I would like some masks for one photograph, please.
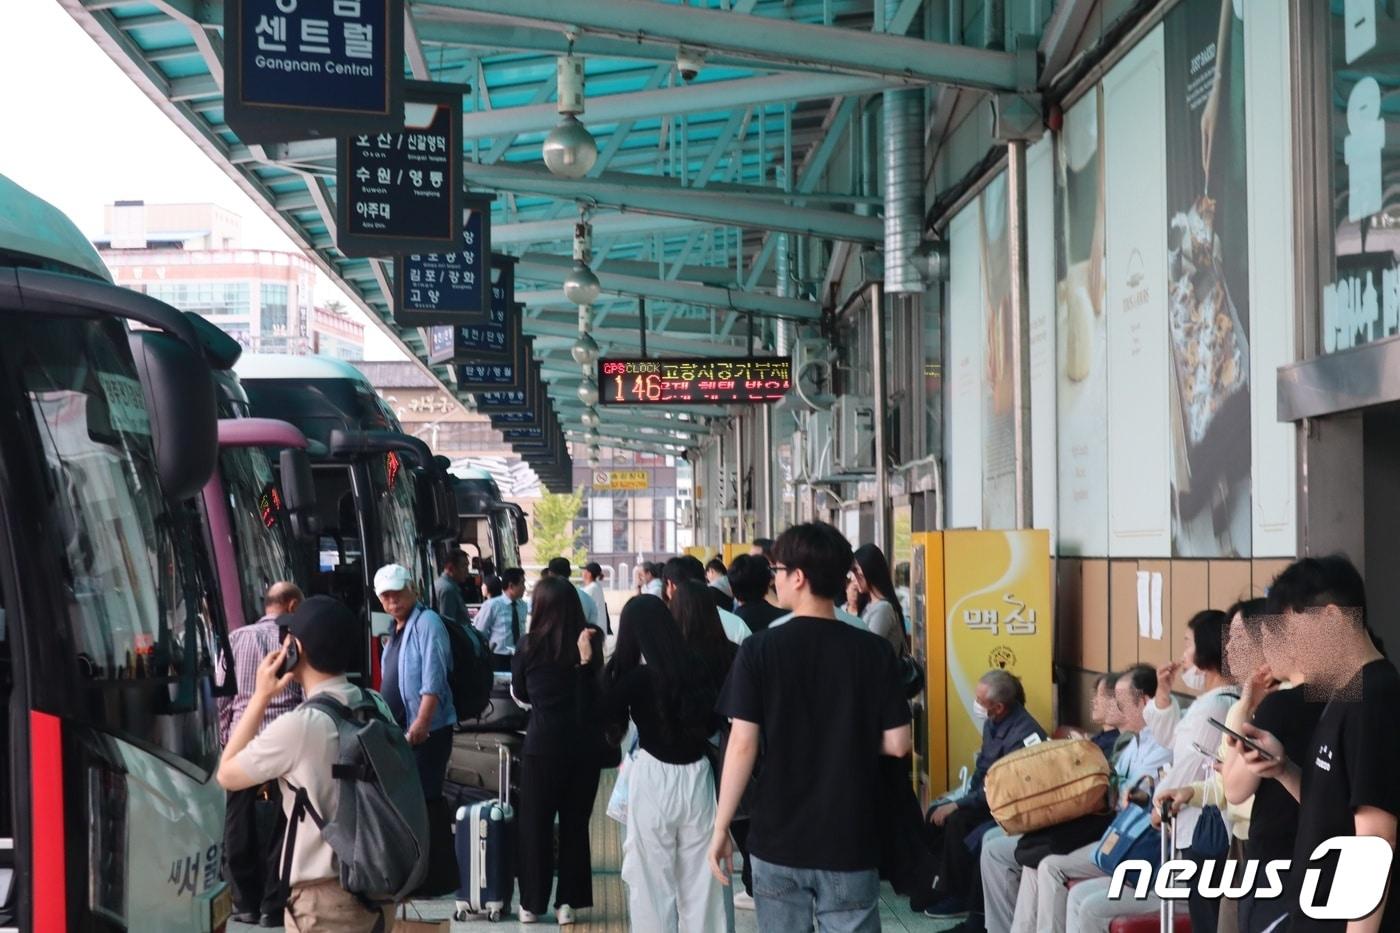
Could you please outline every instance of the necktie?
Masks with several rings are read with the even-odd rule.
[[[513,644],[518,646],[520,635],[520,626],[518,604],[516,600],[511,600],[512,617],[511,621],[512,637]]]

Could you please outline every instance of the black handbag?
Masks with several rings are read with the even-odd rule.
[[[925,672],[917,660],[911,655],[905,654],[902,660],[903,675],[902,680],[905,699],[913,699],[924,691],[926,684]]]

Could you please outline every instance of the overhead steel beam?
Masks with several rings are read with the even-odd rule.
[[[720,356],[738,355],[736,346],[689,337],[669,336],[663,333],[649,333],[647,337],[648,349],[666,352],[705,354]],[[527,319],[524,323],[524,332],[544,338],[554,337],[571,343],[578,335],[578,327],[564,322],[555,322]],[[590,332],[599,343],[631,350],[640,346],[639,334],[635,329],[611,328],[594,328]],[[541,350],[554,347],[542,341],[536,345]]]
[[[1008,53],[857,30],[764,18],[740,21],[731,12],[674,4],[658,4],[651,0],[590,0],[586,3],[563,5],[556,0],[431,0],[434,7],[487,15],[472,19],[553,28],[579,35],[608,36],[641,45],[664,45],[673,50],[678,45],[729,55],[766,67],[805,66],[833,73],[883,77],[910,84],[949,84],[987,90],[1031,90],[1035,81],[1035,56]]]
[[[710,223],[779,231],[856,242],[883,242],[883,223],[879,218],[817,208],[791,206],[780,200],[788,196],[779,190],[729,185],[713,185],[706,189],[685,188],[676,180],[660,176],[612,173],[584,182],[556,177],[543,166],[496,165],[488,166],[468,162],[462,167],[466,184],[488,189],[540,195],[567,200],[587,200],[595,204],[621,210],[706,221]],[[808,196],[820,200],[822,195]]]
[[[678,450],[683,449],[702,440],[700,436],[684,437],[674,437],[650,434],[625,428],[600,424],[596,430],[600,438],[653,444],[660,446],[672,446]],[[580,426],[579,428],[565,427],[564,432],[567,439],[580,442],[584,440],[588,432]]]
[[[762,293],[661,279],[654,273],[650,276],[625,274],[602,268],[595,271],[603,291],[666,299],[680,303],[728,309],[737,312],[802,321],[815,321],[821,318],[821,308],[815,303],[799,299],[783,298]],[[570,257],[547,254],[526,254],[515,264],[516,279],[561,283],[573,263]]]
[[[673,88],[661,88],[591,97],[581,118],[587,124],[604,125],[653,118],[742,109],[751,106],[881,92],[896,83],[885,79],[836,75],[780,75],[698,82]],[[463,138],[501,137],[533,132],[547,132],[559,124],[560,117],[554,103],[538,103],[529,105],[463,114]]]
[[[1069,61],[1076,45],[1086,26],[1089,16],[1096,6],[1095,0],[1058,0],[1051,15],[1044,28],[1039,50],[1043,53],[1044,65],[1040,82],[1042,86],[1048,86]]]
[[[590,217],[594,237],[647,235],[675,231],[687,233],[705,225],[692,219],[665,217],[645,214],[601,213]],[[491,241],[493,247],[572,240],[576,223],[575,219],[526,221],[492,226]]]

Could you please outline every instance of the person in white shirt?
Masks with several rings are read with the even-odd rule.
[[[346,674],[360,636],[358,619],[344,604],[330,596],[313,596],[300,603],[289,616],[287,641],[259,664],[253,696],[229,739],[215,777],[221,786],[232,792],[273,780],[280,783],[284,813],[290,817],[297,789],[305,790],[315,813],[335,814],[339,799],[339,782],[331,773],[340,753],[337,725],[326,712],[303,704],[279,717],[259,733],[267,705],[295,681],[309,698],[323,692],[345,704],[357,704],[365,691],[373,697],[386,722],[393,717],[380,695],[351,685]],[[393,928],[393,906],[370,908],[340,886],[338,861],[332,848],[309,823],[295,835],[290,871],[290,890],[284,913],[285,928],[293,933],[332,929],[349,933],[372,933]],[[295,640],[299,655],[290,672],[281,673],[288,643]]]
[[[1208,776],[1214,762],[1197,748],[1212,750],[1220,747],[1221,731],[1209,723],[1212,718],[1223,723],[1240,692],[1222,671],[1224,633],[1229,621],[1223,611],[1207,609],[1197,613],[1188,624],[1181,662],[1183,682],[1202,691],[1173,725],[1172,765],[1158,786],[1163,790],[1180,788]],[[1139,901],[1127,895],[1111,902],[1108,898],[1109,878],[1096,878],[1075,887],[1068,898],[1067,919],[1070,929],[1087,933],[1107,933],[1111,920],[1119,916],[1153,914],[1161,904],[1152,892]],[[1205,812],[1199,805],[1183,808],[1174,820],[1174,843],[1181,851],[1180,857],[1201,863],[1208,856],[1193,849],[1198,825]],[[1201,897],[1193,887],[1189,905],[1192,929],[1216,930],[1218,922],[1219,900]],[[1211,819],[1224,819],[1227,838],[1230,827],[1228,819],[1213,807]],[[1152,810],[1155,821],[1159,816],[1159,806],[1155,801]]]
[[[599,605],[583,587],[575,585],[575,590],[578,594],[587,624],[602,629],[602,613],[599,609]],[[557,577],[566,581],[570,580],[572,569],[570,561],[563,557],[555,557],[549,561],[542,575],[544,577]]]
[[[697,558],[687,555],[673,558],[667,561],[662,572],[664,584],[662,598],[669,604],[679,582],[690,580],[706,585],[704,567]],[[729,611],[723,609],[716,607],[727,636],[734,644],[740,644],[751,635],[752,631],[742,618]]]
[[[640,567],[642,583],[641,593],[656,596],[664,599],[664,584],[662,578],[662,565],[654,562],[646,562]]]
[[[604,575],[601,565],[596,562],[590,561],[583,567],[581,573],[583,581],[582,589],[596,604],[601,622],[599,626],[606,634],[612,634],[609,611],[607,606],[603,584]]]
[[[987,932],[992,933],[1043,931],[1065,931],[1067,883],[1101,875],[1092,858],[1097,840],[1066,854],[1045,856],[1035,870],[1023,869],[1015,857],[1019,836],[1007,836],[997,827],[983,839],[981,861]],[[1111,684],[1112,698],[1104,723],[1133,736],[1122,745],[1111,762],[1120,809],[1131,790],[1144,778],[1155,780],[1160,769],[1171,763],[1171,751],[1157,743],[1145,726],[1143,712],[1156,690],[1156,674],[1149,665],[1136,665],[1116,677]]]

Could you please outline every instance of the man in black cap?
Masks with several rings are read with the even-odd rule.
[[[312,596],[286,616],[289,637],[279,649],[267,655],[258,666],[253,693],[226,746],[216,778],[230,792],[278,780],[284,809],[289,817],[296,793],[288,787],[305,789],[316,813],[336,813],[339,787],[331,775],[339,747],[336,723],[322,710],[303,705],[277,718],[258,734],[267,706],[294,681],[308,698],[323,692],[351,707],[361,699],[361,690],[346,677],[362,629],[351,610],[330,596]],[[345,933],[366,933],[393,928],[392,908],[370,909],[340,886],[337,863],[330,847],[319,832],[300,832],[296,835],[284,926],[293,933],[332,928]],[[392,721],[392,715],[379,695],[373,694],[385,718]]]

